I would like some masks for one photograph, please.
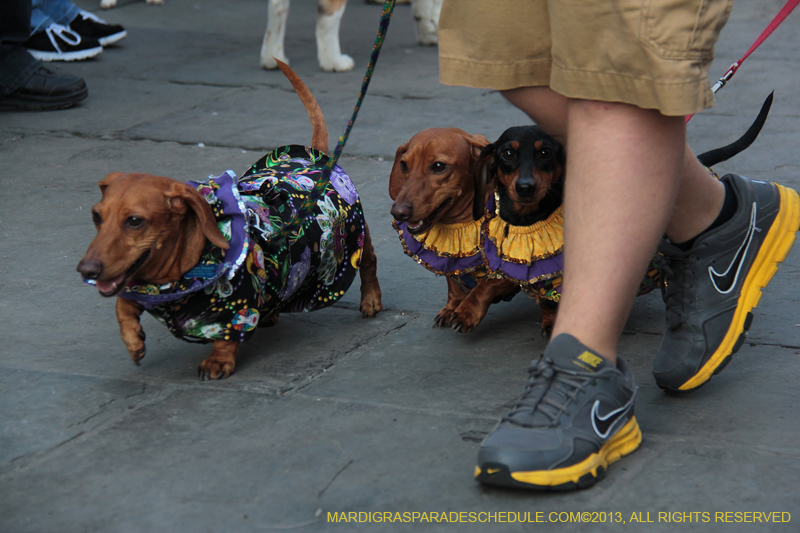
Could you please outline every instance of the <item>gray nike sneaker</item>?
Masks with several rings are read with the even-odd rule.
[[[589,487],[604,477],[607,466],[637,449],[641,441],[641,432],[634,416],[634,402],[636,391],[632,375],[619,357],[616,367],[587,348],[571,335],[561,333],[551,341],[540,360],[531,364],[529,371],[530,377],[522,395],[511,410],[484,441],[479,450],[475,478],[485,484],[543,490],[570,490]]]
[[[664,277],[668,327],[653,365],[653,374],[660,388],[670,391],[687,391],[699,387],[724,368],[743,343],[753,318],[751,311],[758,303],[761,293],[791,249],[800,223],[800,198],[796,191],[771,183],[752,180],[735,175],[725,175],[721,181],[728,181],[736,195],[738,205],[734,216],[723,225],[698,237],[689,251],[684,251],[663,240],[658,249],[663,256],[662,273]]]

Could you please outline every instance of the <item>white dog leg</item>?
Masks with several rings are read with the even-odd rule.
[[[418,43],[424,45],[436,45],[438,42],[438,23],[443,0],[412,0],[412,10],[416,25],[416,31]]]
[[[289,0],[270,0],[268,11],[268,22],[262,45],[260,57],[260,62],[263,69],[277,69],[277,62],[272,58],[276,58],[289,65],[289,61],[284,54],[284,42],[289,9]]]
[[[109,9],[115,7],[117,4],[117,0],[101,0],[100,5],[101,9]]]
[[[321,69],[327,71],[351,71],[354,67],[354,63],[351,57],[341,53],[339,38],[340,22],[346,6],[346,0],[320,0],[317,19],[316,35],[318,55],[318,59]]]
[[[162,0],[146,0],[146,3],[150,5],[163,5],[164,1]]]

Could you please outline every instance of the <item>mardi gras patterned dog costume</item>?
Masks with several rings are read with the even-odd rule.
[[[141,174],[112,174],[100,183],[104,199],[92,209],[98,233],[78,267],[86,282],[96,285],[102,296],[119,295],[116,311],[123,340],[136,364],[144,355],[144,335],[138,316],[146,310],[184,341],[214,342],[213,354],[198,367],[201,379],[227,378],[234,370],[239,343],[249,339],[258,325],[272,325],[280,312],[303,312],[321,309],[337,302],[349,287],[361,266],[362,316],[374,316],[382,307],[374,253],[359,198],[353,183],[341,167],[326,168],[327,129],[316,101],[300,79],[286,66],[284,70],[307,108],[314,130],[311,147],[291,145],[278,148],[263,157],[238,179],[232,171],[202,182],[181,183],[171,179]]]
[[[203,182],[189,182],[210,204],[219,228],[232,246],[226,251],[208,242],[198,266],[184,274],[180,280],[160,286],[130,283],[119,296],[139,303],[169,329],[176,337],[187,340],[248,340],[259,323],[278,313],[315,311],[335,303],[349,288],[358,270],[365,237],[365,225],[363,211],[355,188],[347,174],[337,165],[325,184],[320,199],[314,203],[306,225],[302,226],[290,238],[272,239],[275,229],[296,222],[297,211],[323,177],[327,156],[311,148],[294,145],[280,148],[263,157],[238,180],[231,172]]]

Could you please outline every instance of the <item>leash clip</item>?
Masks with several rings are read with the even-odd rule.
[[[727,82],[731,79],[739,67],[741,62],[734,62],[730,67],[728,71],[718,80],[712,88],[712,92],[715,93],[720,89],[725,86]]]

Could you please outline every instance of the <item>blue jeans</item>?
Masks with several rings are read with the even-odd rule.
[[[69,0],[32,0],[32,8],[30,24],[31,31],[31,35],[43,31],[50,25],[54,23],[67,26],[78,16],[80,9]]]

